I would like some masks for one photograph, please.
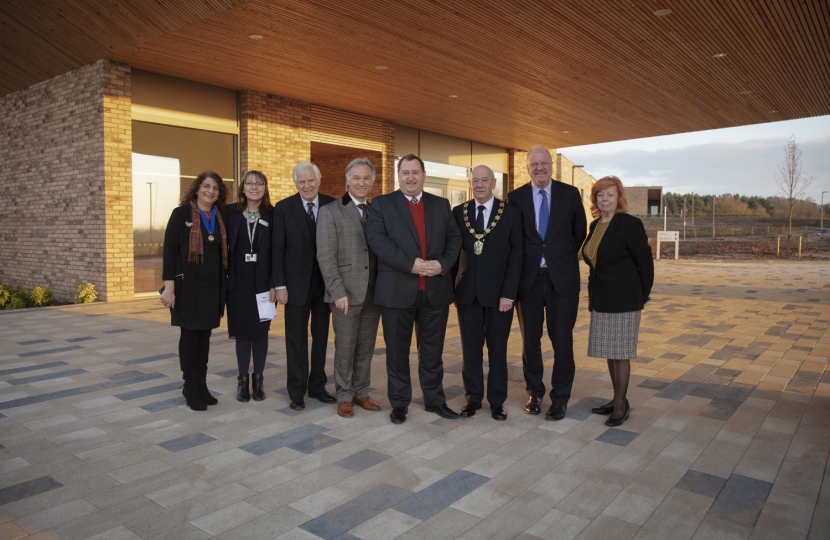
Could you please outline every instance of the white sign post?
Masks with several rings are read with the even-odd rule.
[[[675,242],[675,260],[679,259],[679,231],[657,231],[656,252],[656,257],[659,261],[660,257],[660,242]]]

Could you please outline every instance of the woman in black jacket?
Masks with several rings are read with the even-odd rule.
[[[237,400],[244,402],[250,401],[249,368],[253,355],[253,398],[257,401],[264,400],[263,374],[268,347],[268,335],[271,320],[260,321],[256,295],[262,293],[269,293],[269,302],[276,302],[275,277],[271,257],[271,242],[275,223],[271,216],[273,208],[270,202],[267,179],[261,171],[249,171],[244,176],[238,190],[237,205],[227,213],[229,240],[229,266],[227,290],[229,337],[236,339],[236,352],[239,372],[238,379]]]
[[[217,328],[224,312],[225,300],[227,257],[227,235],[222,215],[227,199],[227,190],[221,176],[207,170],[198,176],[181,199],[180,206],[173,210],[165,233],[162,277],[164,284],[161,295],[161,304],[171,309],[171,325],[180,327],[179,356],[184,383],[183,394],[189,407],[193,410],[201,411],[218,402],[207,389],[206,380],[210,336],[213,328]]]
[[[612,414],[605,424],[612,427],[621,425],[629,416],[629,405],[626,397],[630,373],[630,360],[636,358],[641,310],[648,301],[654,278],[653,260],[647,236],[641,220],[627,214],[627,201],[621,181],[615,175],[598,179],[591,190],[592,214],[596,219],[590,224],[588,238],[583,247],[583,259],[590,267],[588,290],[591,319],[589,337],[588,356],[607,359],[614,390],[614,400],[591,410],[596,414]]]

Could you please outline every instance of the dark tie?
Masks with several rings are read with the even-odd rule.
[[[314,203],[312,202],[308,202],[307,205],[308,210],[307,212],[309,217],[313,223],[317,223],[316,222],[315,216],[313,211],[314,207]]]
[[[548,227],[549,219],[549,207],[547,198],[547,194],[544,190],[540,190],[539,194],[543,197],[540,205],[539,218],[539,233],[542,239],[545,240],[546,231]]]
[[[361,219],[364,226],[366,225],[367,219],[367,204],[365,203],[361,203],[356,206],[360,209],[361,215]]]
[[[414,205],[418,205],[419,201],[416,197],[412,197],[411,200],[412,204]]]
[[[484,215],[485,205],[478,205],[478,214],[476,220],[476,233],[482,233],[485,227],[484,222]]]

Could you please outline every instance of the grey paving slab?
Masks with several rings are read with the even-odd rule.
[[[122,384],[116,381],[110,381],[112,382],[102,383],[67,389],[38,395],[23,397],[2,402],[0,402],[0,409],[4,410],[36,404],[63,398],[76,396],[114,388]]]
[[[708,515],[746,527],[754,527],[772,487],[772,483],[736,474],[732,474],[708,511]]]
[[[355,472],[359,472],[378,464],[390,458],[389,455],[370,449],[366,449],[351,455],[336,462],[334,464]]]
[[[689,470],[674,487],[709,497],[716,498],[728,479],[713,475],[693,470]]]
[[[132,400],[180,389],[182,385],[181,381],[174,382],[132,391],[115,394],[115,397],[123,401]]]
[[[17,342],[18,345],[31,345],[36,344],[47,343],[51,341],[47,339],[34,339],[36,340],[32,340]]]
[[[16,484],[0,489],[0,506],[37,495],[48,491],[63,487],[62,484],[50,476],[41,477]]]
[[[67,362],[61,361],[53,362],[20,367],[0,370],[0,376],[9,375],[19,373],[23,373],[27,371],[32,371],[44,369],[49,369],[57,367],[61,367],[69,365]]]
[[[187,404],[183,396],[177,396],[169,399],[140,406],[140,409],[151,413],[158,412],[185,405]]]
[[[306,454],[310,454],[331,446],[341,442],[341,440],[324,434],[318,434],[311,437],[305,438],[285,446],[289,448]]]
[[[624,447],[636,439],[639,433],[619,428],[609,428],[595,439],[598,441],[605,442],[619,446]]]
[[[300,528],[321,538],[329,540],[337,538],[351,529],[412,496],[412,492],[387,484],[383,484],[303,524]]]
[[[29,384],[33,382],[37,382],[54,379],[89,373],[86,369],[73,369],[64,371],[38,375],[8,380],[8,384],[15,386]]]
[[[66,352],[84,349],[80,346],[68,346],[66,347],[62,347],[50,349],[41,350],[37,351],[32,351],[17,353],[17,356],[24,358]]]
[[[215,438],[203,433],[194,433],[159,443],[158,446],[162,447],[171,452],[178,452],[215,441]]]
[[[161,360],[169,359],[174,358],[178,358],[178,353],[164,353],[145,357],[143,357],[129,360],[122,362],[122,365],[135,365],[153,362]]]
[[[425,520],[434,515],[488,481],[488,477],[464,470],[458,470],[424,489],[406,500],[394,506],[394,509],[418,519]]]
[[[257,440],[239,447],[243,451],[259,456],[313,437],[325,432],[328,428],[315,424],[307,424],[272,436]]]
[[[80,337],[67,339],[64,341],[71,343],[73,343],[87,341],[98,339],[96,337],[92,336],[83,336],[85,337]]]

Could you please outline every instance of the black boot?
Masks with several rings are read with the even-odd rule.
[[[197,358],[197,364],[196,368],[197,372],[197,377],[196,382],[199,393],[203,402],[207,405],[214,405],[218,404],[218,400],[212,395],[208,388],[206,383],[207,367],[207,360],[206,358],[200,362]]]
[[[256,372],[253,376],[253,399],[256,401],[260,401],[264,400],[266,396],[263,389],[263,374],[256,374]]]
[[[249,381],[249,374],[245,374],[237,376],[238,383],[237,396],[237,400],[241,402],[247,402],[250,400]]]
[[[188,381],[187,377],[184,382],[182,393],[185,398],[188,407],[195,411],[203,411],[207,410],[207,406],[202,399],[197,386],[192,378]]]

